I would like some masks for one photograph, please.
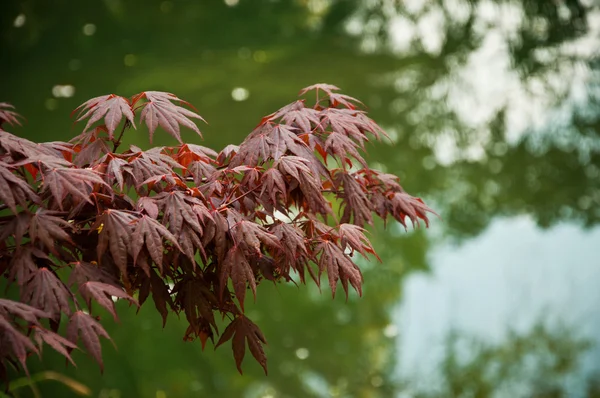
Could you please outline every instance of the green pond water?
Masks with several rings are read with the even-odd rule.
[[[397,175],[406,191],[424,198],[440,215],[429,229],[405,230],[396,223],[371,227],[371,239],[383,262],[361,262],[365,281],[363,297],[335,297],[312,286],[261,285],[254,305],[247,304],[250,317],[263,329],[268,341],[269,376],[247,354],[243,376],[237,373],[229,345],[202,352],[200,343],[182,342],[186,322],[171,316],[163,330],[160,316],[149,303],[139,313],[119,302],[120,323],[104,322],[118,349],[104,343],[104,375],[85,353],[75,352],[76,370],[48,348],[42,360],[29,359],[37,391],[23,385],[14,391],[20,397],[75,397],[74,383],[49,380],[43,372],[50,369],[87,387],[94,397],[600,397],[600,251],[600,87],[600,7],[592,1],[411,0],[406,2],[333,0],[124,1],[6,0],[0,4],[0,101],[12,102],[28,121],[11,132],[38,141],[67,140],[81,131],[68,114],[88,98],[110,93],[130,96],[144,90],[170,91],[193,104],[209,124],[200,126],[205,139],[184,131],[184,140],[218,149],[240,142],[264,116],[295,100],[299,89],[317,82],[331,83],[364,102],[371,116],[387,130],[392,140],[368,145],[369,164]],[[128,131],[123,144],[150,148],[146,130]],[[152,145],[175,145],[171,137],[158,131]]]

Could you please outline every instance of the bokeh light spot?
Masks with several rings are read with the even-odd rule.
[[[232,90],[231,95],[234,101],[238,101],[238,102],[247,100],[249,96],[249,91],[245,88],[241,87],[237,87]]]
[[[26,21],[26,16],[23,14],[19,14],[15,19],[13,23],[13,26],[17,28],[23,27]]]
[[[95,34],[96,30],[96,25],[89,23],[84,25],[82,30],[85,36],[91,36]]]
[[[397,326],[393,324],[388,324],[383,331],[384,336],[391,338],[396,337],[398,334],[398,330]]]
[[[75,87],[71,85],[55,85],[52,89],[52,95],[57,98],[68,98],[72,97],[75,93]]]
[[[298,348],[295,353],[296,355],[300,360],[304,360],[308,358],[310,354],[308,349],[304,348]]]

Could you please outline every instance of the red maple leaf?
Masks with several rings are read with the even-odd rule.
[[[314,90],[318,93],[320,89],[322,91],[329,95],[330,94],[334,91],[338,91],[341,89],[337,87],[337,86],[329,84],[323,83],[317,83],[319,84],[314,84],[306,87],[302,89],[299,93],[299,95],[303,95],[310,91]]]
[[[27,182],[20,178],[11,171],[10,166],[0,161],[0,200],[4,203],[15,213],[17,213],[17,204],[24,208],[28,208],[28,202],[40,203],[40,199]]]
[[[330,287],[332,291],[332,295],[334,298],[338,280],[341,280],[347,299],[348,293],[348,281],[358,293],[362,296],[362,275],[359,269],[345,253],[336,245],[330,241],[325,240],[318,243],[315,249],[315,253],[321,255],[318,259],[319,268],[320,272],[327,270]]]
[[[26,364],[26,359],[28,355],[28,351],[38,353],[38,351],[33,343],[22,333],[9,322],[5,317],[0,314],[0,345],[3,349],[8,351],[17,359],[29,377],[29,373]]]
[[[43,343],[50,345],[51,347],[66,358],[75,366],[76,366],[73,360],[70,355],[70,350],[77,348],[77,345],[59,335],[59,334],[53,332],[39,327],[34,327],[35,335],[34,333],[34,338],[38,345],[40,354],[42,350]]]
[[[42,177],[43,183],[42,194],[48,192],[52,195],[60,209],[64,210],[65,199],[69,195],[75,200],[82,200],[89,203],[93,203],[90,196],[93,191],[94,184],[107,185],[99,174],[92,170],[72,168],[54,168],[42,171]]]
[[[111,313],[115,321],[118,321],[112,297],[126,299],[132,303],[139,307],[139,305],[137,301],[126,293],[123,289],[110,284],[99,282],[89,281],[79,285],[79,291],[91,312],[91,301],[92,299]]]
[[[73,226],[62,218],[52,215],[52,212],[42,210],[38,210],[33,216],[32,214],[29,224],[29,233],[32,243],[40,242],[46,248],[55,255],[59,255],[55,245],[61,241],[73,243],[69,234],[65,230],[72,230]]]
[[[107,269],[96,263],[91,263],[78,261],[70,264],[73,268],[68,281],[69,286],[75,284],[80,285],[88,281],[94,281],[112,285],[119,288],[122,287],[117,277]]]
[[[43,267],[34,272],[30,279],[26,282],[21,292],[21,301],[25,302],[44,311],[55,321],[60,321],[61,313],[62,312],[68,315],[72,313],[69,303],[72,298],[72,294],[65,285],[49,268]]]
[[[377,255],[371,244],[365,235],[366,230],[359,226],[347,223],[343,223],[338,226],[340,239],[342,248],[349,248],[358,252],[366,258],[367,253],[374,255],[381,261],[381,259]]]
[[[89,118],[84,130],[85,131],[92,125],[99,120],[103,118],[106,126],[109,137],[112,141],[114,132],[124,116],[131,125],[135,128],[134,117],[130,102],[125,98],[114,94],[110,94],[91,99],[87,101],[74,110],[73,113],[79,111],[78,117],[76,122]]]
[[[201,116],[183,107],[174,104],[173,102],[178,102],[190,106],[190,104],[182,100],[173,94],[169,93],[154,91],[147,91],[136,96],[136,100],[142,97],[149,101],[142,105],[141,120],[145,122],[148,127],[150,135],[150,141],[152,141],[153,135],[157,127],[160,126],[168,133],[182,143],[180,133],[180,125],[184,126],[194,131],[201,136],[200,131],[194,122],[188,118],[196,118],[205,121]]]
[[[117,210],[107,210],[97,218],[93,228],[97,230],[99,235],[97,250],[98,259],[108,250],[116,264],[126,278],[127,259],[130,252],[131,240],[131,235],[133,232],[133,225],[138,218],[134,213]]]
[[[99,337],[103,337],[112,342],[112,340],[108,334],[100,324],[92,317],[82,311],[77,311],[71,316],[67,326],[66,335],[68,340],[75,344],[81,339],[85,348],[98,363],[102,372],[104,368],[102,358],[102,353]]]
[[[39,326],[39,318],[47,318],[51,315],[42,310],[32,306],[23,303],[5,299],[0,299],[0,317],[8,318],[9,314],[22,319],[29,323]]]
[[[131,253],[135,264],[139,254],[143,247],[145,247],[155,264],[162,270],[163,251],[164,253],[163,239],[169,241],[171,245],[181,249],[176,237],[163,225],[151,217],[143,215],[135,221],[131,238]]]
[[[13,112],[14,106],[13,105],[5,102],[0,102],[0,129],[3,123],[7,123],[13,126],[16,125],[21,125],[20,119],[24,117],[14,111]]]
[[[220,279],[219,283],[220,287],[219,292],[219,297],[222,297],[228,278],[232,279],[235,294],[240,304],[242,311],[244,311],[244,302],[247,286],[249,285],[255,298],[256,296],[256,282],[253,271],[243,251],[239,247],[235,246],[229,250],[221,267]]]
[[[217,347],[223,344],[233,338],[232,343],[232,347],[235,361],[239,372],[243,374],[241,366],[245,355],[246,345],[246,341],[252,355],[259,363],[267,375],[267,360],[263,349],[262,344],[266,344],[266,339],[258,327],[248,318],[244,315],[240,314],[229,324],[221,336],[216,346]]]

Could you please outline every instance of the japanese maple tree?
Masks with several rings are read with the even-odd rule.
[[[183,314],[189,324],[184,340],[200,340],[203,346],[209,338],[217,347],[231,339],[235,361],[240,372],[246,348],[266,371],[265,338],[258,326],[245,315],[244,304],[249,289],[255,299],[258,285],[263,281],[284,282],[313,280],[318,286],[325,271],[333,296],[339,281],[347,296],[349,284],[361,295],[362,275],[354,260],[356,255],[376,255],[362,228],[376,216],[386,219],[390,216],[402,223],[428,222],[427,213],[432,211],[419,199],[405,193],[395,176],[370,169],[361,154],[367,141],[386,134],[361,108],[358,100],[339,93],[337,86],[319,84],[302,89],[301,95],[316,93],[316,100],[298,100],[263,118],[239,146],[231,145],[219,151],[181,141],[181,126],[201,134],[193,119],[202,120],[191,105],[170,93],[147,91],[128,98],[112,94],[91,99],[75,110],[77,121],[86,123],[82,133],[68,142],[35,143],[2,130],[7,125],[20,124],[20,117],[7,102],[0,105],[0,272],[9,284],[16,284],[21,300],[0,299],[0,374],[6,378],[9,365],[27,372],[26,359],[33,353],[40,354],[45,343],[73,362],[70,353],[80,343],[102,368],[101,338],[110,339],[96,311],[102,306],[116,319],[114,299],[124,299],[139,307],[151,297],[165,324],[170,313]],[[121,138],[135,124],[146,124],[151,138],[159,126],[176,139],[180,145],[143,150],[135,146],[121,149]],[[226,321],[227,327],[219,331],[218,316]]]

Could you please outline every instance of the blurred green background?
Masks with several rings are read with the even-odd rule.
[[[144,90],[170,91],[194,104],[209,124],[202,127],[205,145],[217,149],[241,142],[263,116],[296,99],[299,88],[325,81],[362,100],[375,120],[388,130],[393,140],[368,146],[370,164],[397,175],[408,192],[425,198],[442,216],[427,230],[405,231],[396,224],[371,228],[372,242],[384,262],[362,263],[365,280],[364,297],[336,298],[311,286],[262,285],[248,315],[263,329],[268,341],[269,376],[247,357],[243,377],[237,373],[228,344],[214,352],[210,344],[203,353],[199,343],[182,342],[186,322],[171,316],[165,329],[151,303],[140,311],[120,305],[121,323],[104,322],[116,345],[104,344],[105,374],[83,353],[75,353],[76,370],[48,348],[42,360],[30,359],[34,383],[23,379],[13,382],[13,392],[20,397],[75,397],[89,389],[90,396],[106,398],[136,397],[600,397],[600,253],[600,58],[600,6],[593,0],[404,0],[244,0],[206,1],[104,0],[4,0],[0,5],[0,101],[12,102],[28,121],[12,132],[37,141],[67,140],[81,131],[69,118],[70,111],[90,97],[111,93],[129,96]],[[150,148],[146,131],[128,131],[125,143]],[[154,145],[174,145],[172,138],[156,133]],[[191,131],[183,139],[202,143]]]

